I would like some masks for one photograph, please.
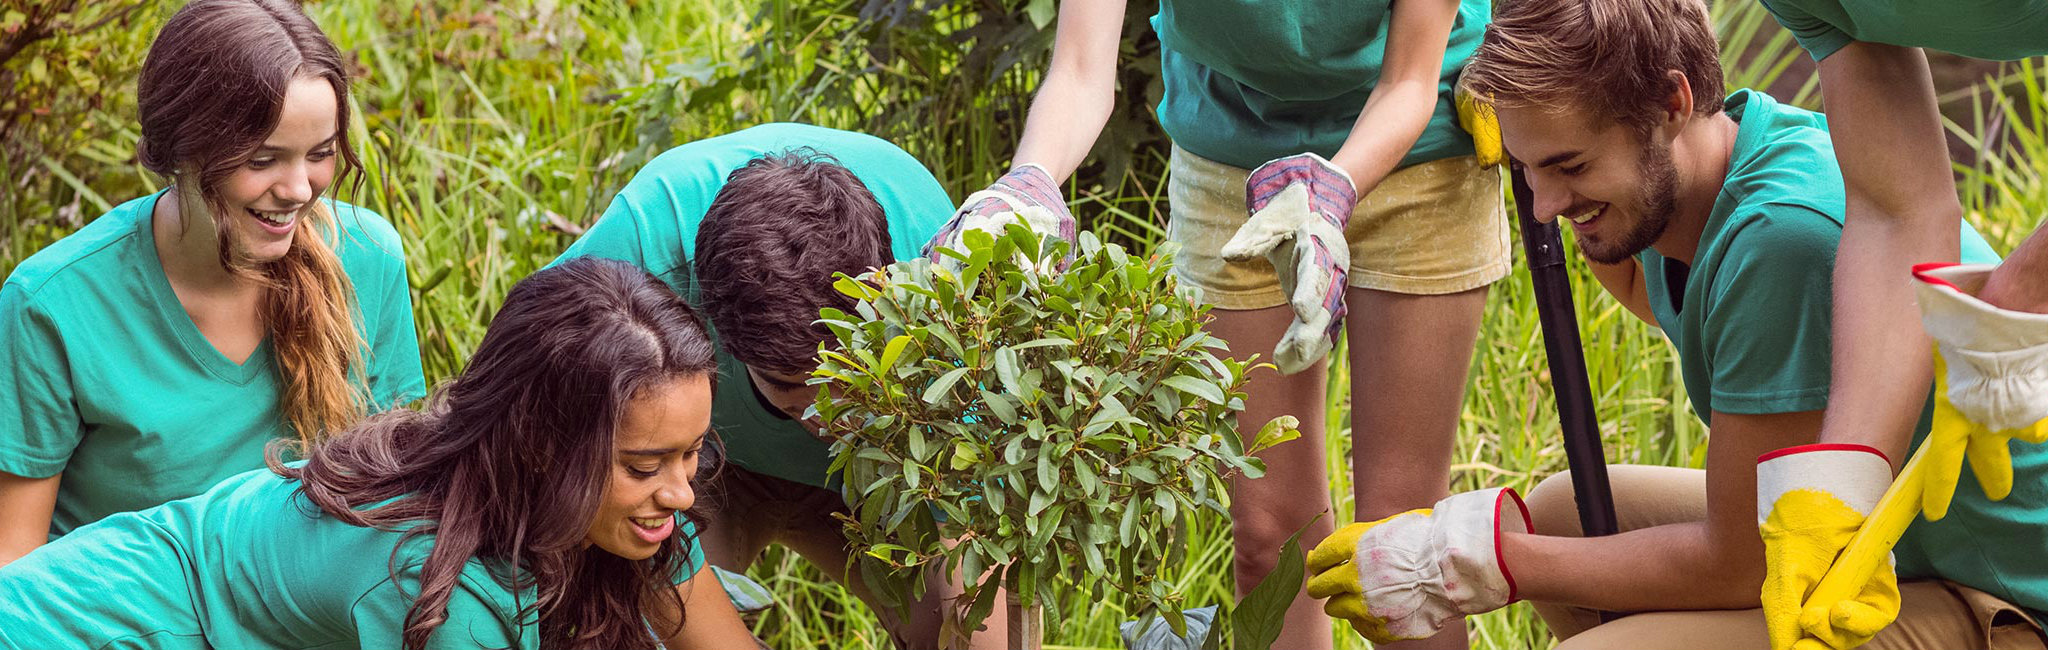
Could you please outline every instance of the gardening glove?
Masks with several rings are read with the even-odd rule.
[[[1282,374],[1295,374],[1327,356],[1344,319],[1346,280],[1350,263],[1345,227],[1356,202],[1356,190],[1347,173],[1316,154],[1305,153],[1265,163],[1250,173],[1247,184],[1247,202],[1250,218],[1221,249],[1223,258],[1242,263],[1262,256],[1272,264],[1296,314],[1273,353]]]
[[[1975,297],[1995,266],[1979,265],[1926,264],[1914,268],[1924,330],[1935,340],[1935,409],[1932,428],[1925,441],[1929,473],[1923,485],[1923,513],[1928,521],[1938,520],[1946,515],[1966,457],[1987,497],[1999,501],[2009,494],[2013,483],[2009,439],[2038,444],[2048,440],[2048,315],[2000,309]]]
[[[1758,522],[1764,544],[1767,573],[1760,593],[1769,637],[1773,650],[1847,650],[1864,643],[1896,619],[1902,604],[1892,563],[1885,562],[1852,600],[1826,603],[1808,601],[1808,597],[1874,509],[1893,479],[1888,459],[1876,450],[1862,445],[1814,444],[1782,449],[1760,457],[1757,472]]]
[[[1375,644],[1430,637],[1450,621],[1504,607],[1517,599],[1515,586],[1496,545],[1501,532],[1532,532],[1528,512],[1517,494],[1512,489],[1496,488],[1452,495],[1429,509],[1414,510],[1377,521],[1344,526],[1322,542],[1308,555],[1308,595],[1329,600],[1323,608],[1330,616],[1348,621],[1355,630]]]
[[[951,218],[924,248],[923,255],[937,264],[951,259],[937,252],[941,247],[965,252],[964,233],[970,230],[981,230],[1000,238],[1009,224],[1021,221],[1040,235],[1055,236],[1072,244],[1077,238],[1076,222],[1049,173],[1040,165],[1027,163],[1013,169],[986,189],[970,194]]]
[[[1455,93],[1454,102],[1458,123],[1472,137],[1476,157],[1482,166],[1489,167],[1503,164],[1506,159],[1499,123],[1492,106],[1480,101],[1461,88]]]

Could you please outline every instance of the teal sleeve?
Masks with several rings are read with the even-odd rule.
[[[1968,221],[1963,220],[1959,235],[1960,251],[1959,262],[1966,264],[1998,264],[2002,261],[2001,257],[1996,251]]]
[[[476,584],[476,578],[466,572],[458,580],[450,595],[446,610],[446,620],[430,633],[425,647],[432,650],[522,648],[537,645],[537,638],[526,638],[513,612],[501,612],[488,594],[505,592],[502,588]],[[351,610],[358,648],[403,648],[405,621],[419,587],[417,580],[407,579],[402,590],[398,581],[386,579],[357,599]],[[408,576],[417,576],[417,568],[408,572]]]
[[[694,522],[679,512],[675,517],[678,524],[677,529],[686,551],[684,562],[679,572],[672,577],[672,584],[679,585],[693,578],[706,567],[706,561],[702,549],[701,535]]]
[[[548,266],[554,266],[574,257],[590,256],[623,261],[658,275],[670,270],[666,268],[650,268],[649,261],[643,253],[638,215],[622,194],[613,200],[601,217],[592,226]]]
[[[0,358],[7,359],[0,371],[0,472],[31,478],[46,478],[62,471],[82,438],[84,428],[76,409],[68,362],[55,321],[31,304],[27,291],[12,283],[0,289]]]
[[[1805,0],[1762,0],[1762,4],[1785,29],[1790,32],[1802,48],[1808,51],[1813,60],[1818,61],[1825,59],[1855,40],[1847,33],[1817,17],[1800,6]]]
[[[372,353],[368,360],[368,372],[374,411],[388,410],[425,397],[427,393],[421,359],[411,293],[404,267],[404,253],[401,247],[393,250],[398,255],[391,272],[371,293],[358,289],[359,295],[377,295],[381,314],[377,322],[365,324]]]
[[[1760,207],[1768,214],[1751,219],[1734,236],[1715,276],[1714,296],[1704,320],[1703,342],[1710,366],[1712,411],[1760,415],[1825,409],[1830,383],[1831,357],[1832,272],[1840,231],[1830,219],[1806,207],[1771,204]]]

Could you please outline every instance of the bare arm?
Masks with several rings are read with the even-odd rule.
[[[1638,261],[1632,257],[1616,264],[1603,264],[1586,259],[1588,266],[1595,278],[1609,294],[1631,313],[1640,319],[1654,326],[1658,325],[1654,313],[1650,307],[1643,271]]]
[[[1443,58],[1459,5],[1458,0],[1396,0],[1393,4],[1382,72],[1344,144],[1330,160],[1349,174],[1360,197],[1368,193],[1405,157],[1427,126],[1437,104]]]
[[[1031,106],[1013,164],[1034,163],[1043,166],[1056,182],[1064,182],[1087,156],[1112,111],[1115,86],[1115,75],[1125,4],[1123,0],[1069,0],[1060,5],[1051,63]]]
[[[2035,230],[1989,277],[1979,297],[2000,308],[2037,313],[2048,313],[2048,229],[2037,225]]]
[[[674,635],[662,640],[664,647],[674,650],[755,648],[762,646],[747,628],[729,599],[715,573],[706,563],[692,578],[676,586],[686,614],[683,627]],[[648,617],[660,631],[670,626],[663,621],[673,621],[674,612],[649,612]]]
[[[61,473],[47,478],[28,478],[0,472],[0,566],[5,566],[45,543],[48,539]]]
[[[1915,49],[1856,41],[1821,62],[1819,68],[1830,128],[1847,193],[1847,216],[1834,272],[1832,390],[1820,441],[1871,445],[1895,460],[1904,458],[1931,379],[1930,343],[1921,328],[1909,272],[1914,263],[1957,260],[1961,213],[1925,56]]]
[[[1765,568],[1762,542],[1756,527],[1755,458],[1764,452],[1813,440],[1823,416],[1817,411],[1764,415],[1712,413],[1712,441],[1707,458],[1707,521],[1666,524],[1601,537],[1585,538],[1511,534],[1502,537],[1503,553],[1524,598],[1613,611],[1640,611],[1662,609],[1736,609],[1757,607]],[[1702,575],[1717,576],[1712,580],[1700,581]]]

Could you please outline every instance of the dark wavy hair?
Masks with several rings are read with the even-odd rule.
[[[680,629],[682,604],[672,583],[696,540],[673,537],[648,561],[628,561],[584,542],[609,481],[616,432],[628,403],[651,388],[676,379],[714,378],[716,366],[706,330],[688,305],[654,277],[623,262],[584,257],[536,273],[514,285],[464,372],[438,389],[424,411],[393,410],[305,449],[302,468],[281,464],[283,441],[272,449],[270,467],[280,475],[302,481],[301,493],[329,515],[354,525],[390,529],[417,521],[405,537],[432,535],[432,547],[420,571],[421,589],[405,618],[404,647],[418,649],[447,617],[446,606],[465,563],[480,558],[514,591],[535,586],[538,598],[519,612],[522,622],[537,612],[542,648],[636,648],[653,646],[642,616],[650,604],[678,614],[669,633]]]
[[[854,301],[832,287],[834,272],[856,275],[894,262],[886,214],[869,189],[836,159],[806,146],[757,157],[730,174],[699,225],[693,270],[701,291],[700,306],[721,336],[720,345],[740,363],[764,371],[807,374],[817,367],[817,349],[832,333],[816,322],[824,306],[852,312]]]

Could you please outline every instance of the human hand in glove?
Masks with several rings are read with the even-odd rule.
[[[1453,97],[1458,123],[1472,138],[1477,160],[1483,166],[1490,167],[1502,164],[1507,161],[1499,123],[1492,106],[1483,102],[1460,88]]]
[[[1960,476],[1961,466],[1966,457],[1986,495],[1995,501],[2009,495],[2013,482],[2009,441],[2015,439],[2037,444],[2048,441],[2048,315],[2000,309],[1976,297],[1995,267],[1990,265],[1926,264],[1914,268],[1924,330],[1935,340],[1935,409],[1932,428],[1925,442],[1929,475],[1923,485],[1923,512],[1930,522],[1945,517]]]
[[[923,255],[936,263],[948,259],[937,251],[942,248],[965,252],[964,233],[970,230],[981,230],[999,238],[1010,223],[1021,221],[1040,235],[1054,236],[1071,243],[1078,239],[1076,222],[1049,173],[1042,166],[1027,163],[1013,169],[986,189],[970,194],[951,218],[925,247]]]
[[[1764,545],[1767,572],[1760,595],[1769,639],[1773,650],[1847,650],[1868,641],[1897,618],[1901,604],[1895,573],[1890,562],[1878,562],[1878,569],[1851,598],[1830,602],[1809,602],[1810,596],[1879,502],[1892,480],[1890,462],[1876,450],[1862,445],[1816,444],[1783,449],[1760,457],[1757,469],[1758,522]]]
[[[1518,495],[1512,489],[1498,488],[1452,495],[1429,509],[1414,510],[1377,521],[1344,526],[1322,542],[1308,555],[1308,595],[1326,600],[1325,613],[1350,623],[1357,632],[1375,643],[1425,638],[1464,616],[1495,610],[1517,600],[1515,587],[1495,543],[1502,532],[1531,533],[1529,514]]]
[[[1274,351],[1274,359],[1283,375],[1301,371],[1328,355],[1345,316],[1346,279],[1350,263],[1345,227],[1356,202],[1356,189],[1347,173],[1319,155],[1304,153],[1265,163],[1250,173],[1247,183],[1248,220],[1220,250],[1225,259],[1241,262],[1264,257],[1272,264],[1296,314]]]

